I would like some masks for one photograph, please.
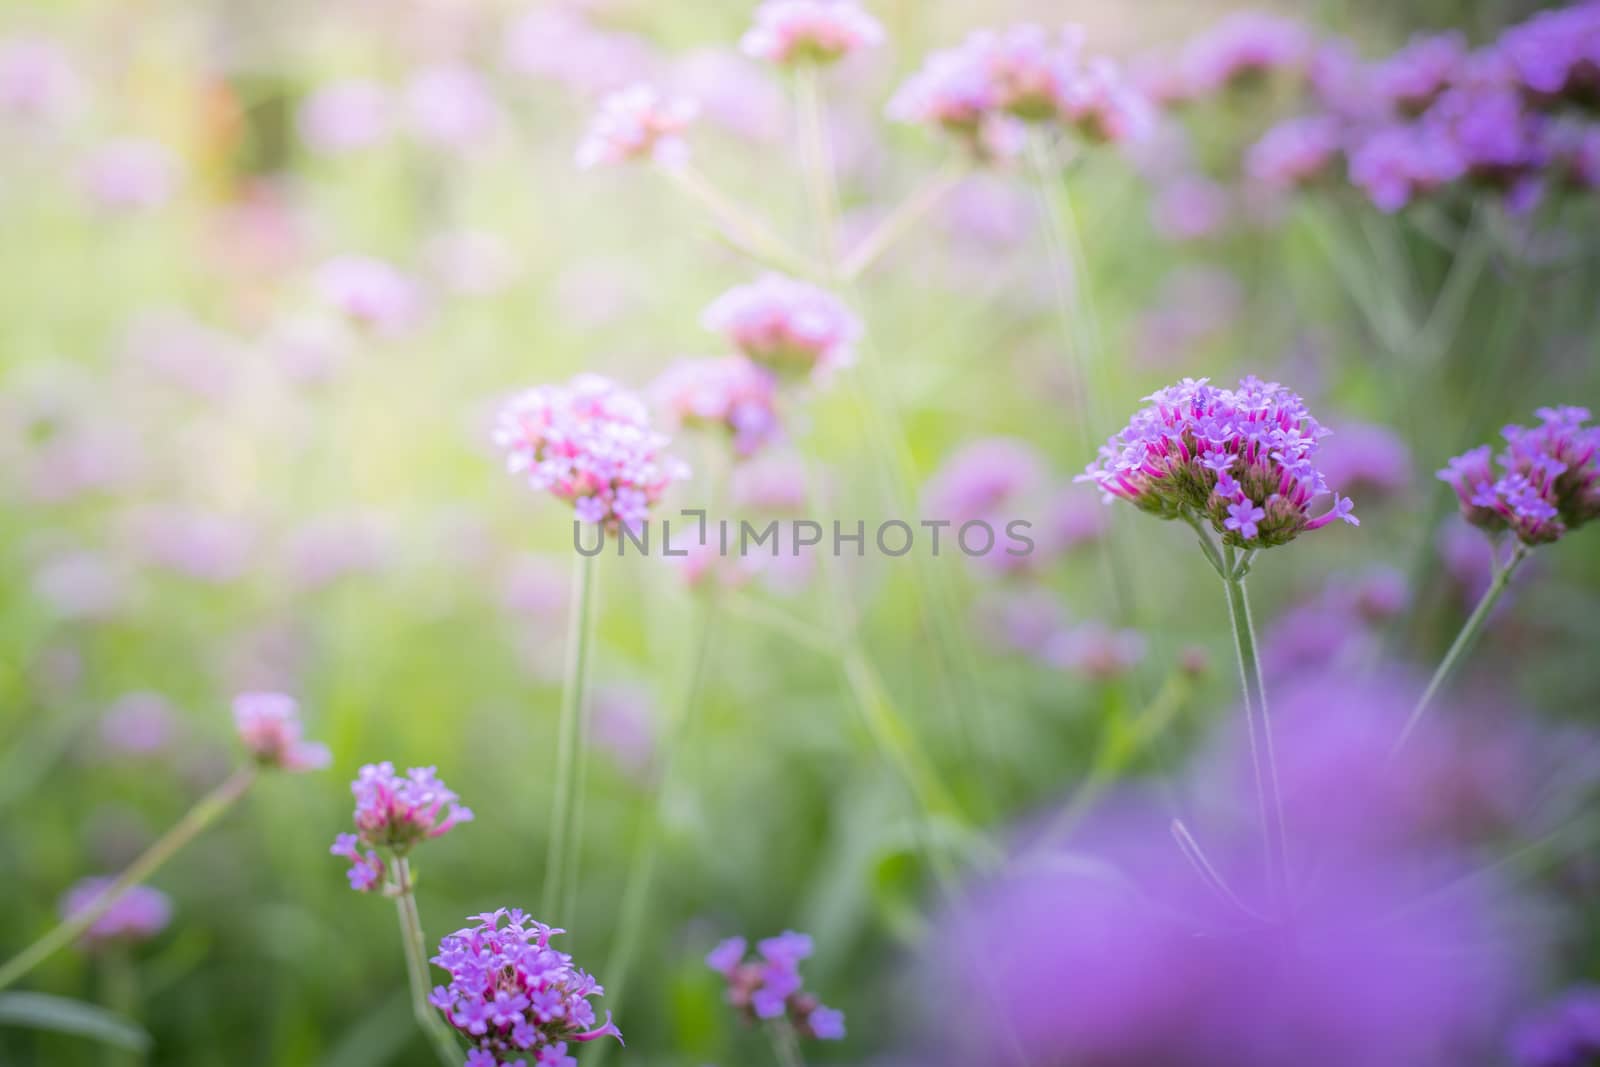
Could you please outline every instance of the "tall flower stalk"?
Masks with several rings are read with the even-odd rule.
[[[451,1032],[429,1001],[431,984],[427,956],[426,942],[414,893],[414,882],[406,856],[396,856],[390,865],[393,895],[395,899],[407,969],[409,991],[414,1017],[428,1039],[443,1067],[460,1067],[461,1051]]]
[[[558,731],[554,788],[542,907],[545,914],[568,914],[575,899],[578,876],[578,855],[582,834],[583,807],[581,803],[582,766],[589,726],[588,694],[596,589],[596,557],[584,557],[576,560]]]

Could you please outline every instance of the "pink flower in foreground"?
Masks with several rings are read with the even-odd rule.
[[[416,282],[391,264],[376,258],[350,255],[338,257],[325,263],[315,274],[315,285],[324,300],[357,324],[386,335],[398,334],[416,325],[422,315],[422,297]]]
[[[853,345],[862,332],[860,321],[837,297],[818,287],[777,274],[768,274],[755,282],[728,290],[704,311],[701,323],[709,330],[723,335],[731,344],[750,359],[784,377],[825,378],[831,371],[854,362]]]
[[[135,885],[121,894],[104,915],[94,921],[80,938],[85,947],[95,947],[113,942],[132,943],[151,939],[165,929],[171,918],[171,903],[167,895],[153,888]],[[96,905],[115,882],[106,876],[82,879],[63,895],[60,905],[62,919],[70,919]]]
[[[180,162],[166,146],[154,141],[130,138],[110,142],[93,151],[85,162],[82,173],[85,191],[95,205],[109,211],[137,212],[161,206],[173,197],[181,180],[182,170]]]
[[[291,772],[301,772],[325,768],[331,761],[331,754],[326,746],[303,740],[297,702],[287,695],[269,692],[246,692],[236,696],[233,706],[237,730],[242,742],[259,765]]]
[[[684,164],[690,154],[682,135],[698,114],[698,104],[684,97],[667,97],[648,85],[637,85],[606,96],[577,149],[576,161],[579,168],[588,169],[647,158],[668,167]]]
[[[754,24],[741,40],[741,50],[752,57],[783,65],[803,63],[831,63],[851,54],[881,44],[885,36],[881,24],[852,0],[765,0],[756,11]]]
[[[780,435],[781,427],[776,409],[776,381],[771,374],[741,355],[721,359],[686,360],[673,364],[657,380],[652,390],[658,402],[678,423],[726,429],[732,436],[734,449],[740,456],[749,456]]]
[[[643,522],[672,481],[688,477],[687,467],[662,453],[669,439],[650,428],[647,410],[638,397],[605,378],[589,374],[576,376],[567,386],[540,386],[514,397],[501,410],[494,440],[506,452],[509,472],[526,476],[533,489],[550,491],[557,498],[573,504],[579,521],[602,524],[609,531]]]

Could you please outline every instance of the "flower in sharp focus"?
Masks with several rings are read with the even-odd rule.
[[[329,852],[347,859],[352,863],[348,875],[352,889],[368,891],[381,886],[386,866],[376,849],[402,857],[421,841],[442,836],[457,825],[473,820],[472,810],[458,804],[458,796],[439,779],[433,767],[409,769],[402,777],[390,762],[362,766],[350,788],[356,800],[353,817],[357,833],[339,834]]]
[[[720,942],[706,957],[707,965],[724,976],[728,983],[727,1000],[747,1023],[785,1018],[800,1036],[824,1040],[842,1040],[845,1034],[843,1013],[826,1007],[804,989],[798,965],[812,954],[812,941],[808,935],[787,931],[780,935],[757,942],[755,957],[747,958],[747,941],[741,936]]]
[[[1493,534],[1509,529],[1525,545],[1553,542],[1600,515],[1600,426],[1585,426],[1591,414],[1581,407],[1546,408],[1536,411],[1542,423],[1535,427],[1508,426],[1502,431],[1508,446],[1496,457],[1486,444],[1454,458],[1437,475],[1456,491],[1466,521]]]
[[[667,368],[650,389],[658,404],[678,423],[725,429],[731,436],[734,449],[741,456],[749,456],[781,437],[781,426],[776,408],[776,380],[772,374],[741,355],[722,359],[683,360]]]
[[[1187,379],[1147,397],[1149,405],[1135,414],[1128,426],[1100,449],[1099,457],[1079,479],[1097,484],[1108,497],[1128,500],[1144,511],[1169,519],[1196,517],[1206,519],[1227,544],[1252,550],[1280,545],[1338,519],[1358,526],[1349,501],[1333,492],[1330,508],[1313,518],[1311,506],[1331,493],[1325,478],[1314,462],[1319,441],[1328,433],[1309,412],[1299,396],[1277,383],[1266,383],[1252,376],[1241,381],[1236,391],[1209,386],[1206,379]]]
[[[725,337],[736,349],[757,364],[785,378],[809,377],[824,381],[831,372],[854,362],[853,346],[862,334],[861,322],[837,297],[819,287],[776,274],[768,274],[752,283],[733,288],[716,299],[702,314],[702,326]]]
[[[148,940],[159,934],[169,923],[171,916],[171,903],[166,894],[146,886],[136,885],[121,894],[106,912],[92,923],[80,938],[86,947],[115,943],[133,943]],[[81,880],[63,895],[60,905],[62,919],[71,919],[95,905],[114,884],[114,880],[106,877],[92,877]]]
[[[680,165],[688,160],[689,148],[682,135],[698,114],[698,105],[688,98],[667,96],[647,85],[635,85],[606,96],[591,122],[576,152],[576,163],[582,170],[648,158],[664,166]]]
[[[303,740],[297,701],[285,694],[266,692],[240,693],[234,700],[233,707],[237,731],[246,748],[259,765],[291,772],[301,772],[325,768],[332,759],[327,746]]]
[[[766,0],[756,10],[754,24],[740,40],[741,51],[752,57],[781,65],[808,63],[827,64],[882,43],[884,34],[881,24],[852,0]]]
[[[609,1016],[600,1026],[588,998],[604,994],[596,979],[574,965],[570,956],[551,947],[551,937],[563,932],[529,918],[519,909],[502,909],[473,917],[477,923],[443,938],[432,962],[450,973],[450,983],[435,988],[429,1000],[470,1045],[466,1067],[499,1067],[531,1062],[540,1067],[576,1067],[577,1059],[567,1053],[570,1046],[609,1036],[622,1038]]]
[[[608,531],[641,523],[672,482],[688,477],[688,468],[662,452],[669,439],[651,429],[645,404],[637,397],[604,377],[585,373],[564,386],[540,386],[514,397],[501,408],[494,441],[506,452],[509,472],[527,477],[531,486],[572,504],[580,521],[602,524]]]
[[[1600,1057],[1600,986],[1579,986],[1565,992],[1527,1017],[1513,1030],[1508,1049],[1516,1067],[1582,1067]]]

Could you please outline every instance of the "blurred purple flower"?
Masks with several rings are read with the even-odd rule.
[[[638,84],[609,95],[601,103],[576,152],[576,165],[584,169],[648,159],[668,168],[685,164],[689,157],[689,146],[682,136],[698,114],[698,103],[685,97],[668,97],[648,85]]]
[[[1319,461],[1323,474],[1331,484],[1337,484],[1353,495],[1374,496],[1393,496],[1406,490],[1412,482],[1412,460],[1410,451],[1398,434],[1382,425],[1342,422],[1338,431],[1328,437],[1322,446]]]
[[[1453,138],[1437,126],[1424,124],[1382,126],[1361,138],[1349,149],[1349,181],[1363,189],[1381,211],[1393,213],[1407,206],[1413,199],[1459,179],[1466,173],[1466,162]]]
[[[471,295],[491,295],[505,290],[514,282],[519,271],[518,255],[512,245],[502,237],[487,231],[463,230],[440,234],[429,240],[423,252],[423,258],[431,275],[450,291]]]
[[[881,44],[884,38],[882,25],[853,0],[764,0],[756,9],[753,26],[741,37],[740,48],[746,55],[778,65],[827,64]]]
[[[1563,97],[1575,103],[1592,105],[1600,100],[1600,5],[1591,0],[1564,7],[1543,11],[1504,32],[1493,51],[1525,91],[1543,102]]]
[[[385,337],[406,333],[420,323],[424,309],[422,293],[414,280],[390,263],[373,257],[346,255],[327,261],[316,272],[313,280],[318,293],[327,304],[356,324]]]
[[[128,138],[108,142],[93,150],[83,162],[82,179],[85,191],[94,205],[108,211],[133,212],[156,208],[168,202],[175,195],[183,177],[183,165],[167,146],[152,140]]]
[[[653,701],[648,690],[636,685],[614,683],[596,687],[592,700],[593,728],[591,738],[595,747],[606,753],[624,774],[637,781],[645,781],[652,775],[655,765],[657,744]]]
[[[1254,180],[1274,189],[1293,189],[1312,184],[1328,175],[1339,158],[1343,143],[1343,131],[1339,120],[1325,116],[1313,116],[1288,121],[1273,127],[1248,151],[1245,162],[1246,173]]]
[[[81,937],[81,944],[90,949],[115,943],[126,944],[150,940],[162,932],[170,922],[172,909],[167,895],[151,887],[136,885],[123,892],[106,913],[92,923]],[[113,887],[114,879],[107,877],[91,877],[78,882],[63,896],[60,905],[62,919],[70,919],[95,905]]]
[[[554,8],[535,8],[511,23],[505,34],[505,62],[510,69],[524,76],[555,81],[573,90],[586,94],[613,92],[653,75],[658,64],[655,50],[641,37],[597,29],[576,12]]]
[[[389,544],[384,532],[372,516],[354,514],[321,516],[301,522],[291,533],[285,546],[285,556],[291,582],[301,590],[315,590],[324,588],[348,577],[381,573],[387,560]]]
[[[1003,247],[1021,244],[1032,235],[1038,222],[1036,202],[1015,182],[994,174],[980,173],[966,177],[946,198],[940,212],[944,225],[952,235],[973,246]]]
[[[1095,681],[1109,681],[1125,675],[1134,669],[1144,658],[1148,646],[1144,636],[1135,630],[1127,629],[1117,630],[1095,620],[1056,632],[1038,652],[1043,661],[1056,668],[1078,674]]]
[[[781,1018],[787,1020],[799,1036],[825,1040],[841,1040],[845,1033],[842,1014],[826,1007],[804,989],[799,970],[800,963],[812,954],[812,940],[806,935],[787,930],[782,935],[757,942],[757,958],[746,960],[747,942],[740,936],[720,942],[706,957],[706,964],[728,981],[726,1000],[745,1021],[750,1023]]]
[[[1194,241],[1217,235],[1228,225],[1231,213],[1231,204],[1227,190],[1217,183],[1197,175],[1185,175],[1167,179],[1159,190],[1151,209],[1151,220],[1157,232],[1165,239],[1176,242]]]
[[[108,754],[129,757],[147,757],[165,749],[174,740],[178,724],[170,702],[158,694],[147,692],[135,692],[119,697],[107,710],[100,721],[99,740]]]
[[[1600,1057],[1600,986],[1579,986],[1568,990],[1521,1021],[1512,1033],[1509,1051],[1517,1067],[1585,1067]]]
[[[673,67],[670,84],[685,96],[699,102],[706,120],[740,137],[759,143],[771,143],[783,137],[787,121],[787,103],[782,89],[761,66],[746,58],[723,50],[709,48],[692,51],[680,57]]]
[[[147,311],[138,315],[129,325],[121,343],[122,357],[141,365],[173,385],[204,399],[215,400],[227,394],[240,375],[245,363],[244,346],[236,338],[198,321],[179,311]]]
[[[218,584],[235,581],[247,573],[256,556],[257,539],[255,526],[243,519],[218,513],[178,508],[158,509],[150,508],[133,515],[130,525],[132,535],[145,558],[153,565],[194,580]]]
[[[1243,11],[1227,16],[1187,45],[1180,60],[1187,95],[1193,98],[1240,86],[1277,73],[1302,73],[1310,60],[1315,41],[1309,29],[1299,21],[1265,12]]]
[[[502,117],[500,106],[484,79],[469,67],[456,65],[425,68],[413,76],[405,91],[410,128],[419,139],[439,149],[454,152],[479,147],[494,137],[501,127]]]
[[[1408,45],[1372,67],[1370,81],[1372,92],[1393,112],[1409,117],[1420,115],[1461,75],[1469,52],[1465,36],[1458,32],[1415,36]]]
[[[297,117],[297,124],[301,137],[313,150],[330,154],[342,154],[373,146],[388,137],[392,130],[394,104],[387,90],[375,83],[357,79],[346,79],[318,87],[301,105]]]
[[[863,331],[860,321],[836,296],[824,289],[771,272],[754,282],[728,290],[704,310],[701,321],[705,329],[721,335],[735,348],[751,360],[785,378],[805,378],[824,382],[833,371],[853,363],[853,347]]]
[[[55,554],[35,567],[31,582],[34,593],[55,613],[65,619],[103,621],[121,614],[131,595],[130,583],[124,570],[102,555],[91,551],[75,551]]]
[[[55,127],[68,119],[80,109],[85,93],[82,80],[59,42],[42,36],[21,35],[0,38],[0,123],[11,122],[33,126]]]
[[[244,692],[235,697],[233,709],[237,731],[244,746],[258,764],[294,773],[322,769],[331,763],[331,754],[325,745],[303,740],[298,702],[285,694],[268,692]]]

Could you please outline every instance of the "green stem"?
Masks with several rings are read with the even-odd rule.
[[[758,261],[779,269],[810,277],[819,277],[823,269],[794,250],[750,212],[720,190],[700,172],[686,163],[661,169],[678,189],[705,208],[715,222],[722,237],[729,245]]]
[[[587,693],[594,610],[596,557],[584,556],[578,559],[574,579],[573,605],[570,609],[561,711],[558,730],[553,804],[542,905],[545,922],[562,921],[576,894],[581,812],[578,795],[581,783],[579,764],[585,758],[581,746],[587,731]]]
[[[781,1067],[805,1067],[805,1063],[795,1031],[787,1019],[780,1018],[772,1021],[767,1027],[770,1040],[777,1060]]]
[[[799,66],[794,74],[804,166],[803,171],[807,191],[812,204],[813,220],[818,230],[818,242],[821,258],[830,276],[835,272],[836,256],[835,230],[839,212],[837,190],[834,183],[832,158],[825,125],[825,110],[817,68],[814,64],[806,63]]]
[[[93,904],[59,924],[0,968],[0,989],[7,988],[56,952],[77,940],[86,930],[107,913],[127,891],[148,879],[169,859],[224,814],[243,796],[255,779],[257,771],[255,765],[247,765],[236,772],[200,801],[167,832],[134,861]]]
[[[1269,892],[1279,908],[1287,904],[1287,844],[1271,726],[1242,566],[1232,545],[1224,545],[1223,552],[1226,571],[1224,579],[1240,674],[1264,845]]]
[[[944,199],[962,181],[967,169],[964,163],[950,163],[930,177],[853,248],[838,269],[839,280],[846,283],[852,282],[867,270],[917,222]]]
[[[1405,745],[1447,679],[1478,638],[1516,570],[1531,552],[1527,546],[1518,542],[1507,562],[1497,569],[1488,588],[1465,623],[1433,675],[1424,693],[1410,714],[1391,751],[1391,757],[1397,754]]]
[[[408,976],[413,1013],[417,1023],[431,1043],[443,1067],[460,1067],[462,1056],[459,1046],[440,1014],[429,1002],[430,981],[426,943],[414,894],[414,881],[406,857],[394,857],[391,867],[394,891]]]

